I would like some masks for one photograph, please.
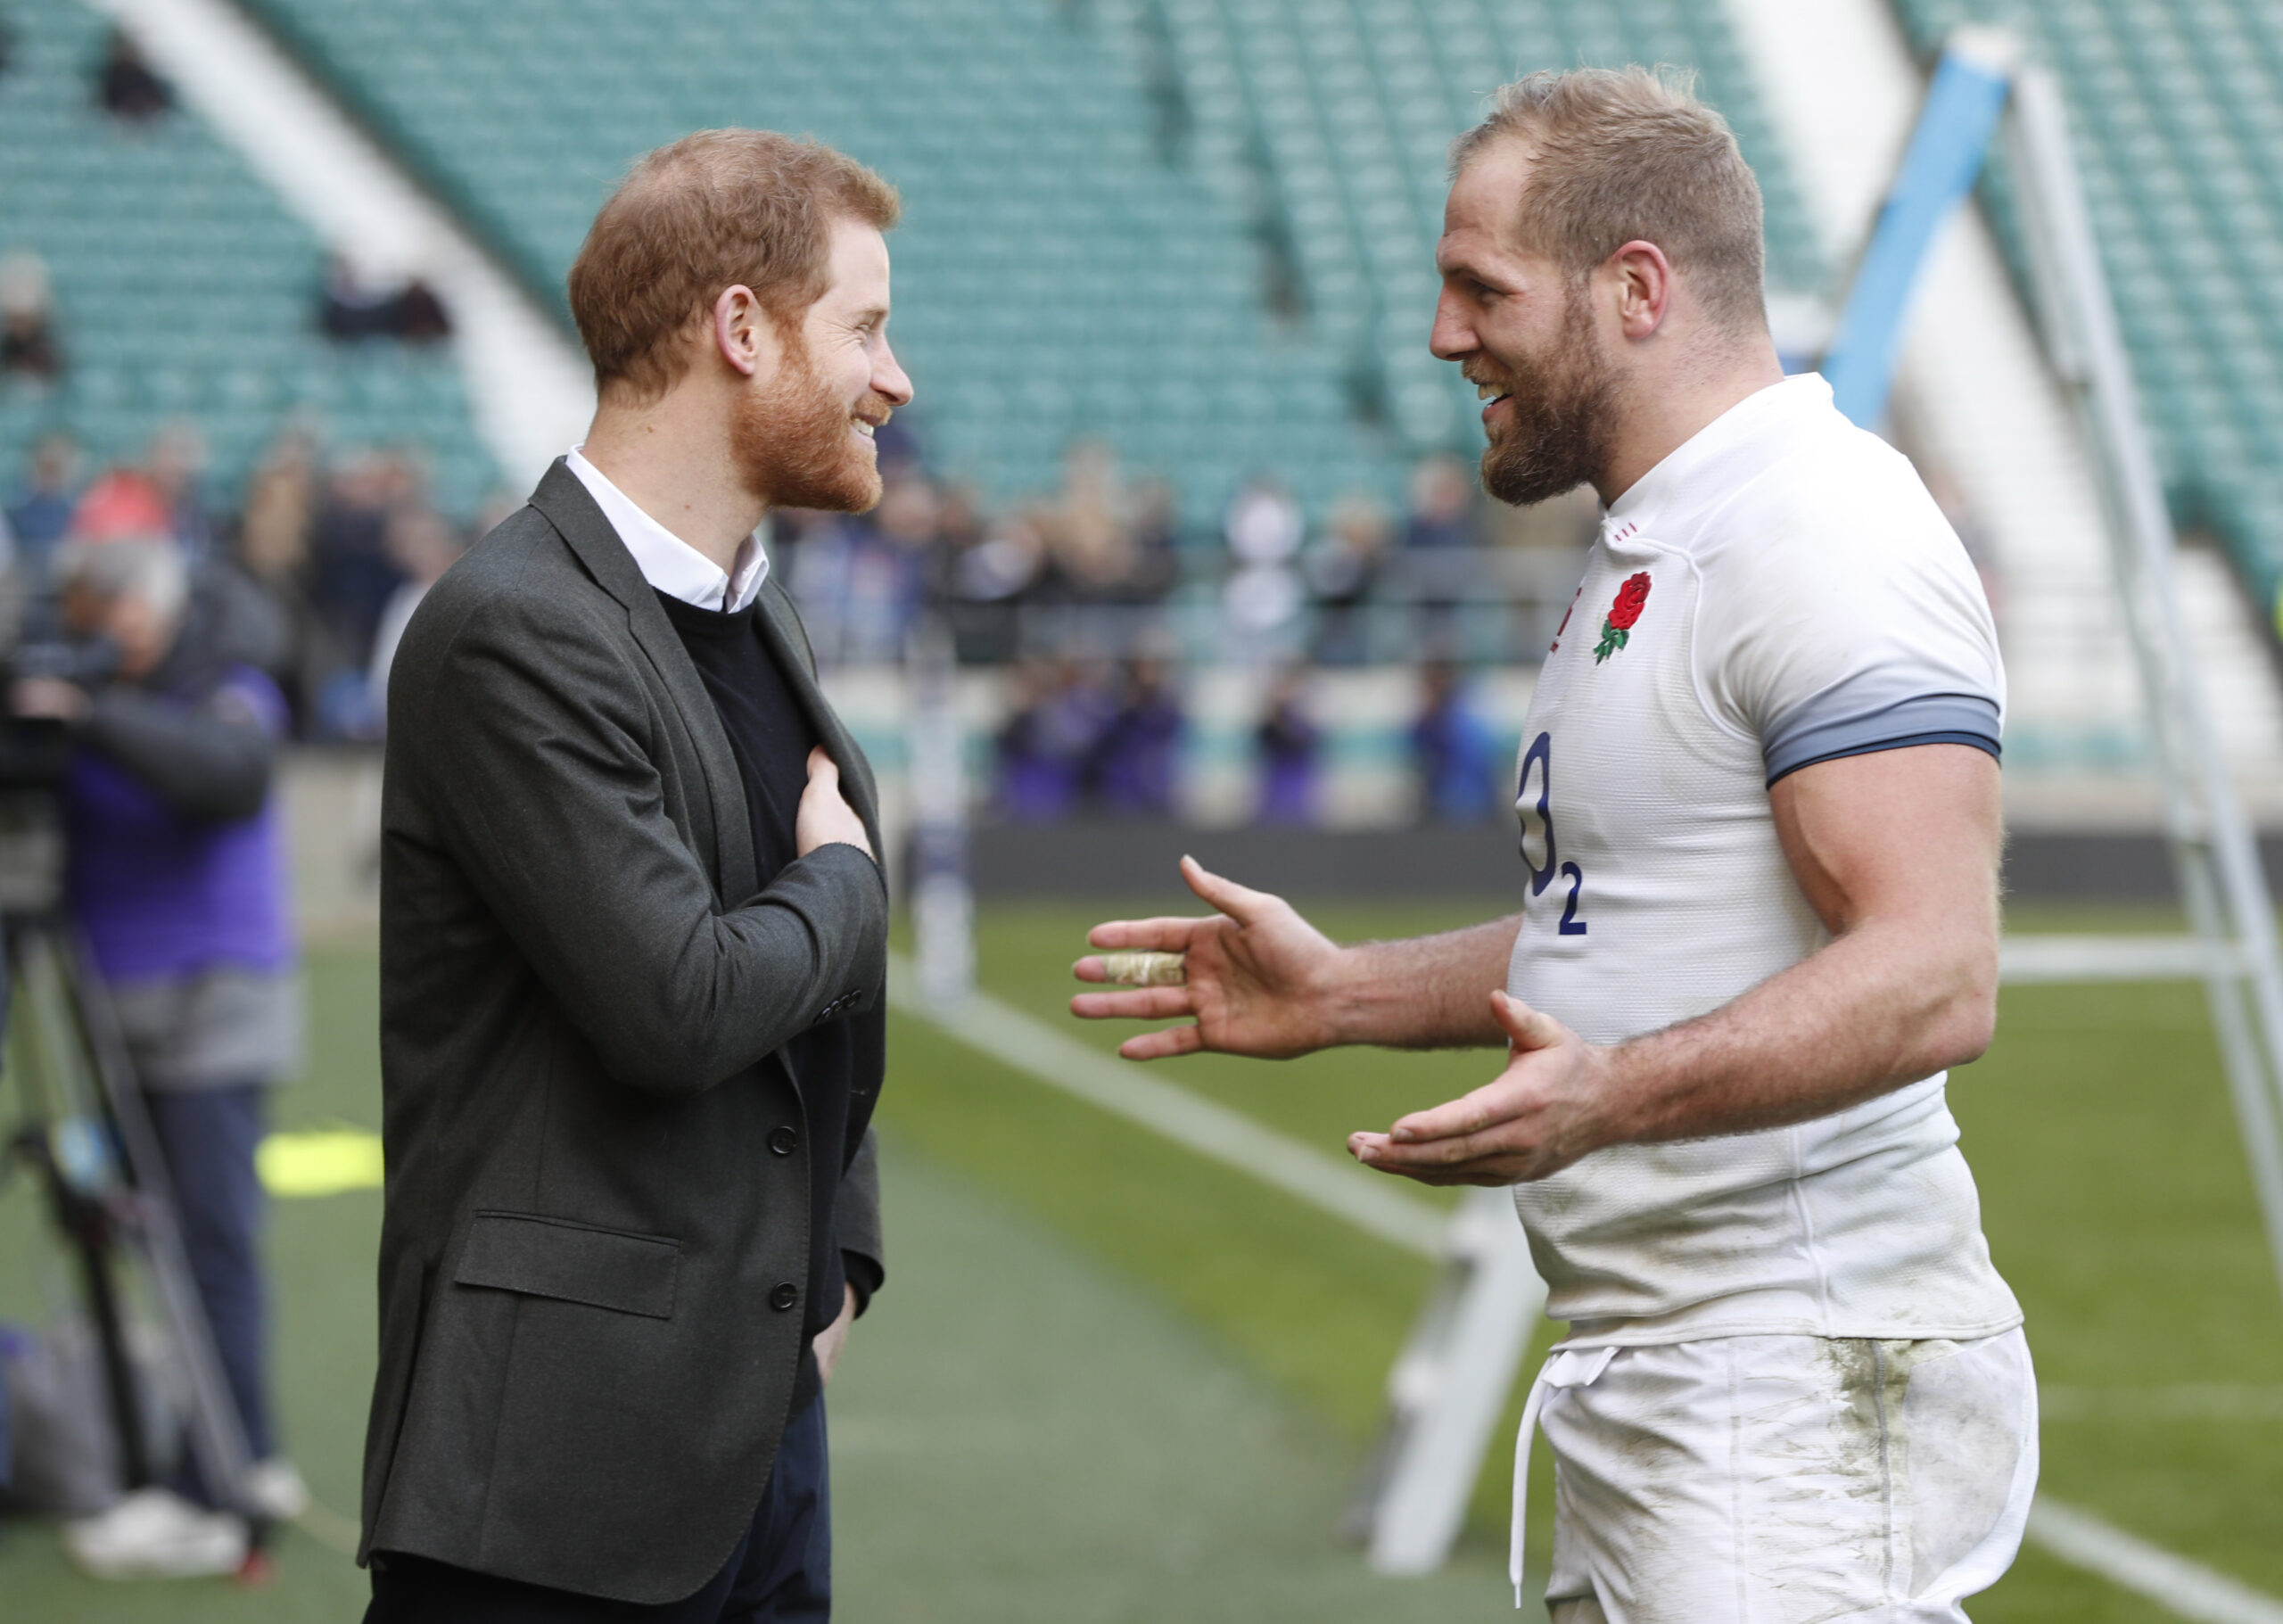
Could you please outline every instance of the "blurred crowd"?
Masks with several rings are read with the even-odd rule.
[[[309,429],[290,425],[268,449],[233,505],[216,505],[210,495],[204,442],[194,426],[177,423],[161,431],[140,459],[92,470],[69,436],[54,433],[37,441],[4,508],[4,534],[18,579],[37,590],[60,548],[118,540],[161,541],[177,549],[194,576],[262,603],[275,628],[260,664],[286,696],[294,736],[319,742],[367,740],[380,734],[388,660],[418,597],[463,551],[470,529],[441,515],[427,497],[422,458],[412,449],[376,448],[326,458]]]
[[[962,663],[1009,669],[1007,715],[993,741],[993,812],[1011,820],[1177,814],[1186,738],[1183,670],[1206,664],[1254,669],[1263,697],[1252,740],[1258,819],[1303,824],[1322,817],[1326,726],[1312,709],[1311,672],[1367,665],[1418,668],[1420,706],[1405,736],[1422,816],[1459,821],[1493,815],[1504,771],[1494,729],[1477,713],[1469,667],[1536,659],[1575,582],[1578,556],[1598,517],[1589,496],[1519,515],[1484,503],[1471,468],[1455,456],[1430,455],[1413,467],[1400,510],[1361,490],[1337,500],[1314,526],[1295,496],[1270,476],[1245,482],[1210,525],[1184,525],[1176,491],[1161,479],[1128,477],[1109,446],[1084,440],[1068,449],[1056,488],[995,508],[933,474],[899,424],[881,435],[885,499],[870,515],[779,514],[772,548],[825,664],[872,664],[896,661],[922,616],[946,625]]]
[[[820,656],[828,663],[870,664],[898,659],[915,619],[932,611],[947,620],[964,664],[999,664],[1083,653],[1127,653],[1166,635],[1169,607],[1211,612],[1178,616],[1183,626],[1208,625],[1207,647],[1191,639],[1177,653],[1186,660],[1272,665],[1299,658],[1323,666],[1408,663],[1424,657],[1531,657],[1523,645],[1463,650],[1465,606],[1477,603],[1503,614],[1536,585],[1505,566],[1582,548],[1596,517],[1590,499],[1520,516],[1487,512],[1468,465],[1446,453],[1423,458],[1413,470],[1402,511],[1360,490],[1338,500],[1313,529],[1297,499],[1272,475],[1248,481],[1204,533],[1183,523],[1176,490],[1161,478],[1127,478],[1109,447],[1083,439],[1067,450],[1058,488],[991,509],[967,488],[938,480],[894,425],[881,436],[886,498],[870,515],[782,514],[775,540]]]
[[[1486,511],[1466,465],[1441,455],[1416,466],[1399,509],[1360,490],[1333,503],[1315,524],[1286,488],[1264,476],[1240,488],[1213,523],[1185,524],[1176,491],[1161,479],[1129,477],[1108,446],[1084,440],[1070,447],[1053,489],[995,507],[932,471],[901,424],[881,434],[885,499],[867,515],[783,512],[772,516],[771,554],[828,667],[895,664],[923,618],[947,627],[962,664],[1006,668],[1008,705],[994,742],[993,809],[1011,820],[1177,813],[1190,672],[1201,664],[1250,668],[1263,698],[1254,740],[1260,818],[1305,823],[1319,816],[1326,722],[1311,710],[1311,672],[1365,665],[1416,667],[1422,699],[1407,735],[1422,814],[1455,820],[1489,815],[1497,776],[1488,728],[1472,715],[1469,669],[1536,655],[1595,522],[1591,503],[1516,517]],[[385,728],[386,670],[419,596],[509,505],[505,497],[468,523],[439,511],[416,448],[327,449],[309,425],[288,422],[234,495],[218,501],[196,428],[170,425],[134,460],[95,467],[60,433],[37,441],[0,510],[19,578],[37,584],[59,548],[78,542],[156,538],[178,549],[194,573],[265,606],[275,630],[261,665],[281,690],[294,738],[325,743],[374,741]],[[1519,565],[1557,585],[1518,596]]]

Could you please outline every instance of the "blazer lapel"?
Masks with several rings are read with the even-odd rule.
[[[759,621],[771,649],[808,714],[828,752],[838,767],[848,799],[865,827],[875,853],[885,866],[885,851],[878,820],[878,793],[868,761],[823,694],[816,679],[813,655],[792,602],[773,571],[764,581],[759,600]]]
[[[705,782],[705,805],[713,827],[705,834],[712,848],[713,873],[718,896],[726,908],[740,905],[758,889],[749,812],[734,755],[716,708],[676,631],[634,559],[576,475],[558,458],[543,476],[531,501],[550,521],[598,584],[627,610],[634,638],[658,672],[692,741]]]

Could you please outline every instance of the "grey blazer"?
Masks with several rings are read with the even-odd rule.
[[[781,1046],[811,1024],[845,1015],[857,1027],[848,1166],[836,1217],[837,1244],[878,1260],[881,1249],[870,1118],[882,1075],[887,899],[880,869],[852,845],[820,847],[758,889],[746,801],[720,716],[652,589],[582,484],[558,461],[532,497],[432,588],[406,631],[391,677],[382,872],[382,1038],[387,1174],[380,1263],[380,1356],[366,1448],[362,1555],[396,1551],[554,1587],[652,1604],[690,1595],[725,1562],[759,1502],[786,1422],[800,1353],[810,1246],[809,1148],[800,1086]],[[881,851],[870,766],[815,685],[813,658],[789,600],[771,578],[760,620]]]

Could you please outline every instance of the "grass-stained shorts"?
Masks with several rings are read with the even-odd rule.
[[[1961,1600],[1994,1584],[2015,1557],[2034,1492],[2038,1463],[2037,1391],[2026,1342],[2019,1329],[1968,1342],[1741,1335],[1668,1346],[1569,1350],[1551,1357],[1530,1397],[1556,1462],[1556,1530],[1546,1602],[1554,1624],[1821,1624],[1843,1620],[1919,1624],[1965,1620]],[[1517,1561],[1522,1471],[1517,1466]]]

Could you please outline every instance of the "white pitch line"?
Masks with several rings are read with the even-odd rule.
[[[2031,1511],[2026,1534],[2032,1540],[2063,1560],[2090,1571],[2196,1624],[2283,1624],[2283,1603],[2214,1570],[2138,1538],[2090,1513],[2040,1496]]]
[[[901,954],[890,956],[890,1002],[1035,1079],[1138,1124],[1205,1157],[1226,1164],[1401,1249],[1436,1259],[1445,1257],[1448,1215],[1352,1162],[1343,1161],[1265,1126],[1250,1117],[1110,1057],[978,990],[958,1010],[935,1009],[920,998],[910,962]]]
[[[2183,936],[2104,936],[2028,934],[2005,936],[2000,946],[2000,979],[2008,985],[2198,979],[2218,968],[2224,974],[2243,974],[2243,956],[2231,944],[2212,944],[2197,937]]]

